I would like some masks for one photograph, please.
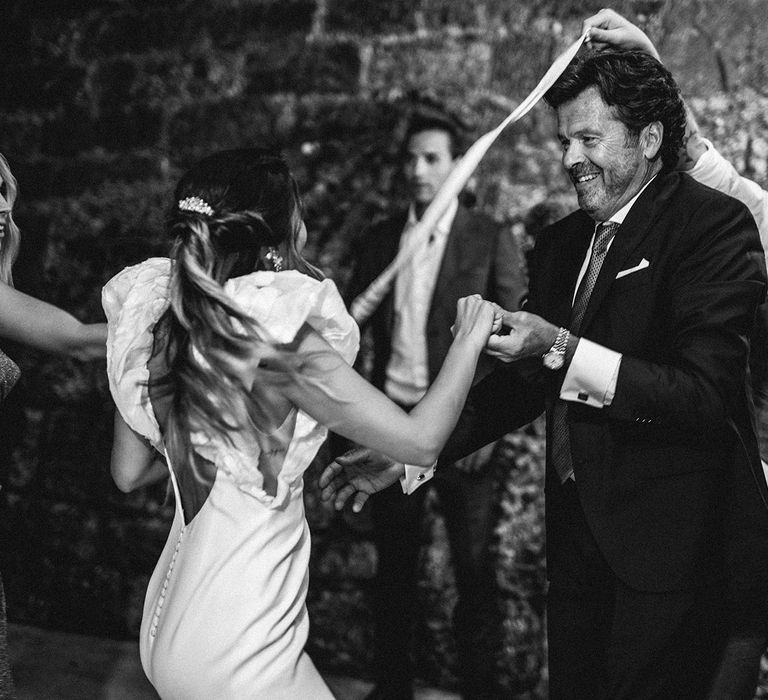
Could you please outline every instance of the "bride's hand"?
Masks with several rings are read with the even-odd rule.
[[[457,306],[457,316],[452,331],[455,338],[465,337],[471,338],[484,345],[497,324],[496,304],[483,300],[479,293],[458,299]],[[498,324],[500,328],[500,319]]]
[[[491,334],[497,334],[501,331],[504,324],[505,315],[510,313],[497,304],[493,302],[494,316],[492,327]]]

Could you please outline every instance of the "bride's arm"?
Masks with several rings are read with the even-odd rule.
[[[358,443],[380,451],[397,460],[416,465],[429,465],[434,462],[457,421],[473,379],[477,359],[492,329],[494,306],[476,297],[460,299],[454,341],[438,376],[423,399],[408,414],[367,382],[339,357],[316,332],[306,326],[298,339],[297,352],[305,359],[300,379],[287,385],[283,391],[291,402],[330,429]]]
[[[168,477],[168,469],[162,457],[148,442],[129,427],[117,410],[114,422],[114,436],[111,457],[111,474],[119,490],[127,493],[133,490],[161,480]]]

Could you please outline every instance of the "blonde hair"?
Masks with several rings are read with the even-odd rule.
[[[9,206],[5,227],[5,234],[0,245],[0,281],[13,287],[12,268],[18,255],[20,243],[20,231],[13,218],[13,209],[18,193],[17,181],[13,175],[7,160],[4,156],[0,153],[0,179],[5,190],[3,194]]]

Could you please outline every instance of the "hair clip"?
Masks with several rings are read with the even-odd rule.
[[[187,211],[202,214],[209,216],[213,215],[214,211],[212,207],[200,197],[195,196],[191,196],[178,201],[178,209],[182,211]]]

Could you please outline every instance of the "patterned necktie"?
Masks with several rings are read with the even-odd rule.
[[[593,290],[609,246],[620,224],[608,221],[598,225],[588,267],[578,287],[571,314],[569,329],[575,336],[579,332],[590,297]],[[551,458],[559,478],[563,484],[572,476],[573,471],[568,424],[568,408],[566,402],[557,398],[553,406],[551,430],[552,440]]]

